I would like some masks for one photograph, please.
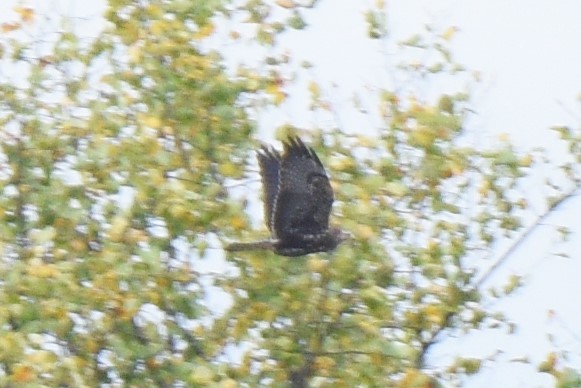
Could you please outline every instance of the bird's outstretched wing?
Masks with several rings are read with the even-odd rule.
[[[281,163],[281,156],[277,151],[269,147],[263,146],[257,153],[263,187],[264,211],[265,222],[269,230],[274,234],[273,224],[274,204],[278,193],[279,185],[279,175]]]
[[[280,160],[278,187],[271,214],[272,223],[271,227],[276,237],[283,238],[287,236],[327,233],[329,216],[334,198],[332,188],[323,165],[313,150],[305,145],[298,137],[291,137],[284,143],[284,152]]]

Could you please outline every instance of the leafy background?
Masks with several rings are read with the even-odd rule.
[[[448,357],[440,366],[430,362],[430,354],[441,340],[493,329],[516,335],[519,327],[493,307],[496,302],[507,300],[527,281],[516,272],[501,287],[486,288],[486,281],[526,238],[575,195],[579,186],[579,129],[560,125],[545,133],[561,146],[565,157],[554,159],[547,150],[519,150],[505,134],[489,143],[470,127],[480,74],[455,61],[452,46],[458,32],[451,26],[427,26],[399,40],[391,34],[391,5],[378,2],[359,15],[362,28],[351,32],[383,53],[384,77],[346,96],[338,86],[341,76],[329,83],[312,62],[295,58],[285,49],[287,40],[305,39],[320,7],[329,7],[329,2],[296,3],[291,1],[132,2],[111,0],[97,23],[99,36],[84,36],[79,30],[85,18],[69,18],[58,9],[39,12],[34,4],[18,3],[2,27],[0,252],[0,381],[5,385],[144,386],[355,386],[459,386],[500,358],[503,346],[488,355]],[[337,196],[333,221],[352,232],[356,238],[333,253],[290,260],[264,253],[246,253],[223,258],[222,241],[254,239],[265,235],[261,222],[254,151],[257,137],[282,138],[289,132],[301,134],[327,164]],[[581,377],[572,362],[580,353],[556,346],[539,360],[517,359],[514,364],[526,364],[563,386],[577,386]],[[558,226],[548,228],[570,238],[570,232]],[[543,187],[531,197],[530,187]],[[344,113],[345,102],[354,113]]]

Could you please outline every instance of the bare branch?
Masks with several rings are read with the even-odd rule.
[[[541,215],[533,223],[527,227],[517,239],[513,243],[501,256],[493,266],[474,284],[476,288],[480,288],[511,256],[526,240],[533,232],[541,224],[557,209],[567,200],[576,196],[581,187],[578,186],[569,191],[556,201]],[[437,330],[436,330],[428,341],[423,342],[422,347],[418,360],[420,368],[423,363],[428,350],[433,344],[438,342],[438,337],[446,328],[451,327],[450,321],[458,314],[452,312],[446,315],[445,323]]]
[[[224,250],[231,252],[243,251],[262,250],[273,250],[273,244],[276,242],[272,240],[263,240],[261,241],[245,243],[233,243],[226,246]]]
[[[575,187],[556,201],[541,215],[530,225],[529,225],[513,243],[488,270],[483,276],[478,279],[474,285],[476,288],[480,288],[502,265],[506,263],[511,256],[528,238],[532,234],[536,228],[544,222],[546,218],[550,215],[567,200],[574,197],[581,187]]]

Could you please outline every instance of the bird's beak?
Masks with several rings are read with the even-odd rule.
[[[354,237],[352,233],[345,231],[341,231],[340,236],[339,234],[339,239],[340,241],[344,241],[349,240],[354,238],[352,237]]]

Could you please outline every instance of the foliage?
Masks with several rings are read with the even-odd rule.
[[[250,128],[242,108],[236,103],[245,89],[245,82],[227,79],[214,54],[202,55],[195,44],[212,25],[209,19],[218,4],[207,2],[166,6],[162,1],[142,6],[129,2],[111,2],[107,17],[111,26],[90,46],[71,33],[61,33],[47,56],[38,56],[34,42],[18,49],[15,39],[4,56],[16,66],[28,69],[26,85],[16,86],[6,79],[2,86],[2,217],[2,237],[0,335],[1,386],[14,383],[91,386],[101,383],[122,381],[129,385],[171,385],[177,381],[202,384],[216,372],[210,362],[220,346],[205,338],[203,326],[194,323],[204,314],[199,279],[182,245],[204,243],[207,232],[236,228],[228,221],[240,213],[239,206],[226,200],[224,180],[242,174],[240,159],[245,156]]]
[[[39,19],[32,8],[17,7],[18,20],[3,24],[2,58],[4,68],[24,69],[25,81],[5,77],[0,83],[0,190],[0,385],[238,386],[277,385],[307,386],[436,386],[479,372],[482,359],[458,359],[444,371],[426,370],[425,357],[431,346],[447,329],[469,330],[500,323],[483,308],[472,264],[485,256],[496,243],[519,230],[528,205],[518,186],[538,161],[529,155],[522,156],[506,141],[497,149],[484,151],[461,145],[471,96],[464,90],[444,93],[430,100],[413,88],[383,88],[374,111],[382,119],[376,135],[347,135],[347,131],[313,128],[306,136],[330,171],[337,198],[334,220],[356,237],[332,254],[317,254],[294,260],[263,253],[246,253],[229,257],[235,272],[215,278],[211,285],[231,294],[232,307],[218,318],[207,308],[208,278],[197,266],[218,255],[208,242],[213,237],[243,239],[239,234],[254,234],[234,189],[244,182],[253,159],[251,139],[256,129],[249,116],[255,117],[286,102],[289,58],[270,52],[257,67],[227,71],[219,54],[208,49],[208,42],[217,32],[216,15],[234,20],[240,13],[253,29],[249,37],[231,31],[231,41],[246,39],[274,48],[280,34],[305,29],[313,3],[302,6],[290,1],[265,2],[258,0],[226,5],[221,1],[148,1],[109,0],[105,31],[89,43],[65,28],[52,42],[28,41],[21,35]],[[400,45],[402,52],[432,59],[430,64],[404,60],[397,71],[421,81],[464,74],[445,46],[452,32],[427,31]],[[388,40],[389,25],[381,11],[365,14],[371,39]],[[313,112],[331,112],[334,106],[325,99],[325,87],[312,80],[307,86]],[[580,378],[574,371],[556,367],[552,358],[538,368],[555,375],[564,386]],[[578,155],[579,132],[568,128],[558,128],[573,155]],[[562,168],[571,187],[579,187],[579,172],[573,160]],[[241,354],[241,363],[226,363],[232,353]],[[521,283],[517,278],[504,291],[509,293]],[[289,125],[278,131],[301,131]]]

